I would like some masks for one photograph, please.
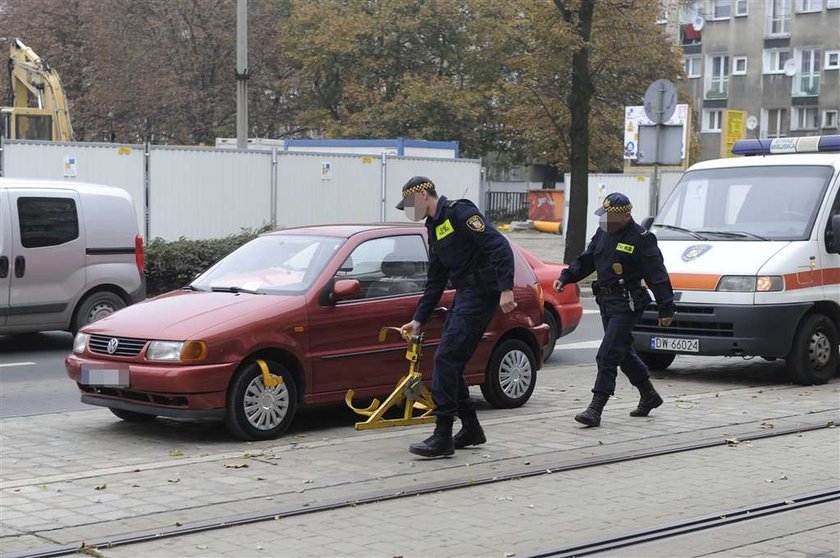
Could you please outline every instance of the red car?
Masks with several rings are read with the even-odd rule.
[[[577,284],[568,285],[561,294],[553,289],[553,282],[559,277],[562,270],[566,268],[566,264],[545,262],[530,252],[520,246],[516,247],[529,264],[535,273],[544,292],[544,322],[550,326],[549,342],[545,349],[543,357],[547,361],[554,350],[557,339],[573,332],[579,324],[581,319],[583,310],[580,300],[580,290]]]
[[[183,417],[223,417],[230,431],[241,439],[270,439],[283,433],[290,425],[298,405],[340,402],[351,387],[361,399],[388,394],[407,370],[404,341],[393,335],[380,344],[377,334],[382,326],[398,326],[410,320],[424,286],[428,259],[425,227],[419,225],[373,225],[300,227],[266,234],[244,245],[205,272],[185,288],[127,308],[81,329],[65,362],[68,375],[78,384],[83,402],[110,408],[115,415],[127,421],[150,421],[156,416]],[[542,289],[529,266],[516,251],[515,294],[518,307],[508,315],[498,312],[465,371],[469,384],[481,384],[482,394],[492,406],[509,408],[523,405],[532,394],[550,331],[542,316]],[[423,374],[429,382],[435,347],[440,338],[446,309],[452,302],[455,291],[447,290],[426,329]],[[282,377],[282,383],[266,387],[257,359],[265,359],[272,374]]]

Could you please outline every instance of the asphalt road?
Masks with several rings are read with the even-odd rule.
[[[41,334],[13,335],[0,336],[0,417],[24,416],[95,408],[81,404],[76,386],[67,377],[64,369],[63,358],[72,350],[72,337],[69,333],[57,332],[46,332]],[[546,369],[567,365],[593,362],[594,356],[603,331],[592,298],[583,298],[585,310],[580,326],[571,334],[561,339],[554,354],[546,365]]]

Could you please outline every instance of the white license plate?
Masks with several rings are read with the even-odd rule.
[[[84,385],[112,387],[129,387],[129,371],[127,367],[123,368],[112,368],[84,367],[81,372],[81,379],[80,383]]]
[[[699,339],[660,337],[652,337],[650,340],[650,349],[653,350],[680,352],[699,352]]]

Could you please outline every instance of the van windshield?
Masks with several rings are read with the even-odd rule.
[[[287,234],[264,235],[250,241],[221,260],[191,283],[190,288],[197,290],[227,292],[244,292],[256,294],[289,295],[304,293],[309,288],[344,241],[343,238]]]
[[[809,238],[820,206],[833,173],[833,166],[767,166],[698,170],[685,173],[659,213],[653,228],[658,238],[666,239],[696,239],[736,241],[779,240],[804,240]]]

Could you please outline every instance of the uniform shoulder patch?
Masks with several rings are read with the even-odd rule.
[[[482,233],[486,230],[486,226],[483,220],[480,215],[473,215],[466,220],[467,226],[472,230],[476,232]]]

